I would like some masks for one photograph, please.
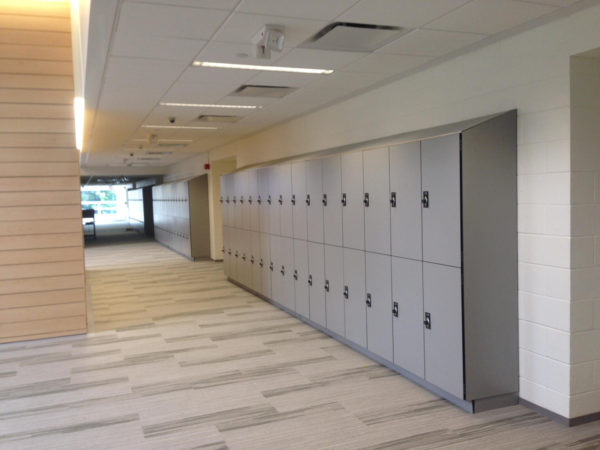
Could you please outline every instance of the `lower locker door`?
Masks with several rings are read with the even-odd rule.
[[[261,292],[264,297],[271,299],[272,297],[272,284],[271,279],[272,273],[270,269],[271,256],[270,255],[270,235],[262,233],[260,235],[260,242],[261,246],[260,255],[259,265],[261,272]]]
[[[345,294],[345,337],[364,348],[368,347],[367,346],[366,306],[365,301],[366,296],[365,275],[365,252],[360,250],[344,249],[344,280],[345,284],[344,288]]]
[[[294,240],[294,282],[295,302],[296,312],[306,318],[309,318],[309,298],[308,275],[308,249],[307,242],[303,240]]]
[[[321,326],[326,326],[326,309],[324,284],[325,280],[324,273],[324,244],[308,242],[308,249],[309,275],[308,281],[309,287],[310,319]]]
[[[460,268],[429,263],[423,263],[423,276],[425,327],[425,379],[431,383],[450,393],[462,399],[464,394],[463,373],[462,318],[462,281]]]
[[[282,277],[282,293],[281,295],[282,305],[291,310],[295,310],[294,280],[293,276],[294,264],[294,252],[293,239],[285,237],[280,239],[281,245],[279,252],[281,256],[281,266],[280,273]]]
[[[251,285],[252,289],[257,292],[261,292],[261,278],[262,276],[259,264],[260,258],[260,234],[256,232],[252,232],[251,253],[250,257],[251,279],[252,280]]]
[[[389,361],[393,361],[392,305],[391,292],[391,257],[367,252],[366,257],[367,323],[367,346],[368,350]]]
[[[394,360],[395,364],[422,378],[424,377],[424,347],[423,312],[422,261],[392,257],[392,288],[393,312]]]
[[[270,236],[271,260],[272,265],[271,278],[272,289],[271,294],[271,299],[278,304],[283,304],[283,278],[281,274],[281,255],[280,251],[281,247],[281,238],[278,236]]]
[[[333,332],[341,336],[345,335],[344,294],[343,271],[343,249],[340,247],[325,245],[325,272],[326,318],[327,328]]]

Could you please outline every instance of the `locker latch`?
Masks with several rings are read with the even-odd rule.
[[[226,203],[229,204],[230,202],[229,196],[227,196],[226,199]]]
[[[225,247],[222,247],[222,252],[225,253],[226,249],[225,251]]]
[[[427,312],[425,314],[424,324],[426,329],[431,329],[431,314]]]
[[[252,196],[249,196],[248,199],[248,203],[251,204],[252,204]]]
[[[262,202],[261,196],[259,195],[257,199],[257,203],[260,205]]]
[[[269,268],[272,272],[274,268],[273,263],[274,262],[270,262]]]
[[[234,256],[237,258],[238,258],[238,255],[239,257],[238,251],[236,251]]]
[[[282,264],[280,271],[281,275],[285,276],[285,268]]]
[[[390,205],[395,208],[397,205],[396,192],[391,192],[390,199]]]
[[[366,303],[367,307],[371,307],[372,305],[372,301],[371,294],[369,293],[367,293],[366,299]]]
[[[327,194],[323,194],[323,197],[322,202],[324,206],[327,206]]]
[[[427,191],[423,191],[422,200],[423,209],[424,208],[429,208],[429,192]]]
[[[259,264],[260,267],[262,268],[264,265],[263,259],[261,257]]]
[[[234,195],[233,200],[234,205],[236,202],[236,198]]]
[[[294,270],[294,272],[293,276],[294,280],[298,280],[298,270]]]
[[[271,198],[271,195],[269,195],[267,201],[267,202],[270,206],[272,202]]]
[[[242,195],[240,198],[240,204],[243,204],[244,202],[244,198]]]
[[[223,198],[221,195],[220,200],[221,205],[223,202]]]
[[[306,195],[306,199],[305,201],[307,205],[310,205],[310,194],[308,194]]]
[[[397,318],[399,315],[399,306],[398,302],[393,302],[393,307],[392,312],[393,316]]]
[[[347,206],[347,198],[346,193],[342,193],[342,195],[341,202],[344,207]]]
[[[313,282],[312,277],[312,275],[309,275],[308,278],[308,282],[309,286],[312,286]]]
[[[326,280],[325,283],[324,288],[326,292],[329,292],[329,280]]]
[[[228,255],[231,255],[231,249],[228,250]]]
[[[254,264],[255,259],[254,258],[252,255],[250,259],[251,264]]]
[[[294,205],[296,204],[296,197],[294,193],[291,198],[291,202],[293,206]]]
[[[348,299],[349,297],[349,288],[348,286],[344,286],[344,288],[343,295],[345,299]]]
[[[369,207],[370,202],[369,199],[369,193],[364,193],[364,198],[363,202],[365,207]]]
[[[246,253],[242,254],[242,260],[245,261],[246,259],[246,255],[244,254]]]
[[[284,196],[280,195],[278,201],[281,206],[283,203],[283,197]]]

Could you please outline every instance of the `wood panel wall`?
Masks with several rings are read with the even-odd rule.
[[[86,305],[79,177],[79,153],[75,148],[73,108],[73,74],[70,27],[70,7],[68,1],[0,0],[0,342],[6,342],[82,333],[86,332]]]

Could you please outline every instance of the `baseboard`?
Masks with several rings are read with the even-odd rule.
[[[580,425],[600,420],[600,412],[593,413],[573,418],[568,418],[556,413],[549,410],[527,400],[520,398],[519,401],[520,404],[529,408],[540,414],[545,416],[557,422],[566,426],[571,427]]]

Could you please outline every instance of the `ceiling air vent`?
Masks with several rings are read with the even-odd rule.
[[[285,86],[254,85],[242,85],[231,94],[232,96],[253,97],[281,98],[297,90],[297,88]]]
[[[240,116],[226,115],[206,115],[202,114],[204,115],[199,115],[195,121],[198,122],[222,123],[234,123],[240,120],[241,118]]]
[[[166,151],[146,151],[145,154],[148,155],[164,156],[172,154],[174,152]]]
[[[355,23],[341,22],[334,22],[327,26],[310,38],[299,47],[306,48],[325,50],[357,52],[371,52],[398,38],[400,35],[408,31],[400,27]]]

